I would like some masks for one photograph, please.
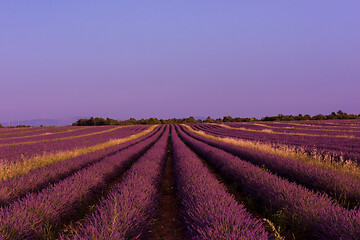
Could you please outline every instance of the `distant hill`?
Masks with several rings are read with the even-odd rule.
[[[46,126],[63,126],[70,125],[78,119],[80,117],[71,117],[73,118],[55,119],[38,119],[26,120],[18,121],[6,122],[2,122],[0,123],[4,126],[15,126],[20,125],[39,126],[41,125]]]

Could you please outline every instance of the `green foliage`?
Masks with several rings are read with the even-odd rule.
[[[337,113],[333,112],[331,114],[327,115],[318,114],[312,117],[308,114],[304,115],[300,114],[298,116],[286,115],[279,114],[278,116],[267,116],[261,119],[263,121],[285,121],[304,120],[326,120],[345,119],[360,119],[360,114],[358,115],[344,113],[343,111],[339,110]]]
[[[16,128],[21,128],[28,127],[32,127],[28,125],[17,125]]]
[[[71,125],[76,126],[89,126],[112,125],[120,125],[151,124],[172,124],[195,123],[211,123],[234,122],[242,122],[265,121],[289,121],[312,120],[317,120],[340,119],[360,119],[360,115],[349,114],[342,112],[340,109],[337,113],[333,112],[329,115],[318,114],[312,117],[308,114],[304,115],[300,114],[296,116],[279,114],[276,116],[267,116],[260,119],[252,118],[241,118],[239,117],[233,118],[230,116],[225,116],[222,118],[213,119],[209,116],[204,120],[196,119],[193,117],[183,118],[161,119],[153,118],[136,120],[135,118],[131,118],[127,120],[116,120],[109,118],[103,119],[105,118],[92,117],[88,119],[79,119]]]
[[[118,121],[111,119],[107,118],[106,120],[103,118],[94,118],[92,117],[88,119],[78,119],[77,122],[72,124],[74,126],[93,126],[110,125],[118,125]]]
[[[207,123],[212,123],[216,121],[213,119],[209,116],[208,116],[205,121]]]
[[[77,122],[76,122],[71,125],[76,126],[89,126],[110,125],[125,125],[146,124],[171,124],[192,123],[199,123],[203,121],[201,120],[195,120],[194,117],[185,118],[179,119],[174,118],[172,119],[166,119],[168,120],[153,118],[136,120],[135,118],[131,118],[127,120],[116,120],[108,118],[106,118],[106,120],[102,118],[94,118],[92,117],[88,119],[78,119]]]
[[[234,122],[233,118],[230,116],[224,116],[223,118],[223,122]]]

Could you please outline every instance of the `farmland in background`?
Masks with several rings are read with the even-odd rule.
[[[360,119],[347,120],[268,122],[263,121],[249,122],[201,123],[150,125],[40,127],[22,128],[0,128],[0,239],[360,239]]]

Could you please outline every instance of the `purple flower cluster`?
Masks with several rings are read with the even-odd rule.
[[[29,142],[48,141],[54,140],[55,139],[59,139],[71,137],[78,136],[95,133],[103,131],[110,130],[116,128],[113,126],[97,126],[95,127],[80,128],[78,129],[75,128],[71,131],[53,132],[49,132],[52,134],[40,134],[33,136],[29,136],[27,135],[20,138],[10,138],[0,139],[0,146],[7,144],[17,144]]]
[[[144,233],[150,230],[151,219],[155,217],[157,213],[157,202],[161,179],[161,173],[165,162],[167,151],[167,145],[169,130],[168,126],[160,140],[138,160],[125,175],[123,181],[114,186],[112,190],[107,197],[102,200],[94,212],[76,229],[74,229],[74,236],[62,236],[62,239],[134,239],[142,238]]]
[[[189,136],[180,130],[180,135],[184,142],[190,146],[193,150],[207,161],[226,180],[236,183],[240,190],[253,198],[257,204],[266,208],[269,213],[278,215],[282,214],[282,220],[286,222],[292,233],[307,239],[358,239],[360,235],[360,213],[356,210],[347,210],[337,204],[327,195],[315,193],[313,191],[270,173],[256,166],[220,149],[210,146]]]
[[[30,193],[23,198],[19,199],[0,209],[0,232],[4,235],[6,239],[34,239],[45,238],[49,236],[50,232],[59,230],[66,221],[75,217],[89,205],[97,199],[101,193],[107,189],[107,185],[111,183],[119,177],[133,161],[145,153],[148,148],[160,137],[162,130],[151,137],[120,152],[105,158],[79,171],[59,182],[42,190],[40,193]]]
[[[124,143],[100,150],[90,153],[82,155],[59,162],[36,170],[32,171],[27,174],[0,183],[0,206],[8,203],[19,197],[23,196],[29,192],[34,191],[55,183],[65,178],[75,172],[94,163],[103,159],[131,146],[148,138],[160,130],[160,126],[156,130],[141,137]]]
[[[200,159],[180,140],[175,131],[172,131],[172,138],[175,178],[177,193],[181,206],[181,216],[186,232],[188,239],[257,239],[268,239],[265,229],[261,222],[250,215],[245,209],[244,205],[239,205],[235,198],[228,193],[226,189],[210,172],[202,163]]]
[[[302,126],[306,128],[310,127],[313,128],[334,128],[336,129],[341,128],[339,129],[345,128],[356,129],[360,130],[360,120],[358,119],[350,119],[348,120],[342,119],[340,120],[320,120],[312,121],[314,120],[306,121],[292,121],[286,122],[288,121],[284,121],[270,122],[272,121],[266,122],[262,122],[260,123],[265,124],[271,126],[281,126],[286,127],[290,126],[291,127],[293,126],[300,127]]]
[[[27,136],[39,135],[49,133],[58,133],[65,132],[70,130],[72,131],[73,130],[77,131],[77,129],[82,129],[89,128],[89,126],[83,127],[65,126],[61,126],[63,127],[39,127],[19,128],[9,128],[11,129],[5,128],[0,128],[0,139],[16,138],[29,137]]]
[[[47,153],[69,150],[76,148],[86,147],[94,145],[108,141],[111,139],[123,138],[140,132],[148,128],[148,126],[129,126],[112,131],[93,135],[76,138],[72,138],[60,140],[45,141],[37,142],[32,144],[20,145],[14,145],[4,146],[0,147],[0,161],[11,162],[22,161],[23,158],[27,158],[32,157],[36,155],[40,155],[46,152]],[[99,131],[98,127],[93,127]],[[73,132],[74,136],[76,136],[76,132]]]
[[[323,126],[303,126],[288,124],[281,124],[279,127],[277,124],[271,125],[264,123],[257,125],[249,123],[234,123],[226,123],[224,124],[234,128],[245,128],[251,130],[263,131],[267,131],[271,130],[271,132],[275,133],[306,134],[312,135],[337,136],[353,136],[360,137],[360,129],[354,129],[347,126],[340,127],[328,126],[327,127]]]
[[[204,131],[205,133],[220,137],[229,137],[269,143],[276,145],[280,144],[292,146],[304,149],[310,153],[314,150],[321,154],[328,154],[336,158],[337,157],[342,156],[346,159],[352,159],[359,162],[360,160],[360,143],[359,139],[353,138],[334,137],[326,136],[314,136],[292,135],[277,134],[262,132],[256,132],[228,129],[220,126],[204,124],[192,124],[193,129]]]
[[[219,141],[200,136],[182,128],[182,130],[192,137],[197,139],[214,147],[221,149],[237,156],[242,159],[250,162],[258,166],[265,167],[271,171],[291,181],[294,181],[316,191],[321,191],[326,193],[333,197],[343,205],[350,208],[358,207],[360,203],[360,180],[352,177],[343,173],[332,170],[328,170],[320,168],[314,166],[294,159],[282,157],[267,153]]]

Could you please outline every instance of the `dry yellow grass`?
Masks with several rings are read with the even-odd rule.
[[[41,142],[62,141],[60,140],[62,140],[78,138],[88,136],[105,133],[108,132],[114,131],[120,128],[126,127],[128,126],[119,126],[121,127],[117,127],[109,129],[102,131],[91,133],[80,135],[73,136],[60,138],[53,139],[47,140],[30,141],[13,143],[1,144],[0,143],[0,147],[5,146],[7,146],[26,145]]]
[[[275,132],[269,129],[270,130],[257,130],[245,128],[244,127],[236,128],[223,124],[213,124],[215,125],[230,129],[235,130],[245,131],[252,132],[265,133],[283,135],[290,135],[307,136],[326,137],[348,138],[351,138],[360,139],[360,138],[353,135],[333,135],[321,134],[323,135],[317,134],[299,133],[295,133],[279,132]]]
[[[193,129],[189,126],[184,124],[185,127],[190,131],[201,136],[211,139],[228,143],[268,153],[290,158],[304,162],[320,168],[338,171],[355,177],[360,179],[360,167],[354,162],[350,160],[346,160],[340,157],[340,160],[334,160],[332,156],[328,155],[323,156],[315,151],[309,154],[305,150],[285,145],[274,145],[253,141],[238,139],[231,138],[227,137],[217,137],[206,133],[202,131],[198,131]]]
[[[123,143],[140,137],[154,130],[157,125],[154,125],[149,128],[137,134],[132,135],[128,137],[119,139],[115,139],[89,147],[85,147],[67,151],[62,151],[50,154],[46,153],[42,155],[32,157],[28,159],[22,159],[21,161],[13,163],[0,163],[0,182],[16,177],[23,175],[33,170],[46,166],[71,158],[84,154],[89,153],[103,149]]]

